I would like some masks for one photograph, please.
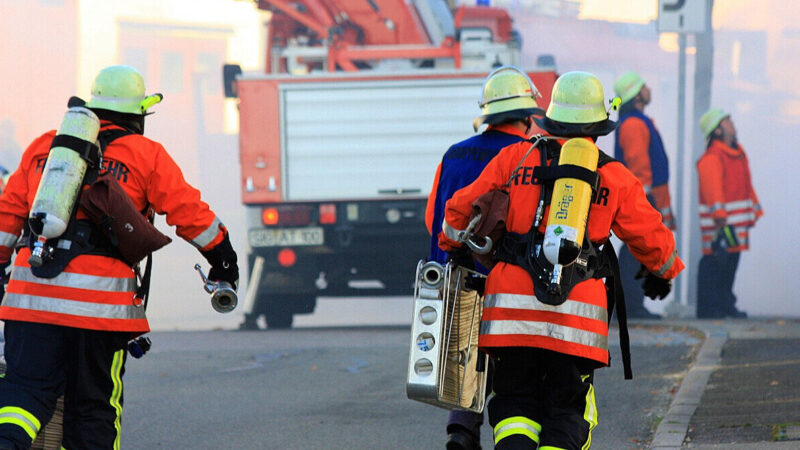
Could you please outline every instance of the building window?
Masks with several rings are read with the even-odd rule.
[[[217,53],[201,53],[197,55],[197,69],[198,74],[202,75],[202,79],[204,84],[203,91],[207,94],[219,94],[222,86],[222,59]]]
[[[184,67],[183,55],[178,52],[165,52],[162,57],[161,78],[160,89],[166,92],[179,92],[183,91]]]

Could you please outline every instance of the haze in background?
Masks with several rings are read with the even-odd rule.
[[[161,142],[182,167],[187,180],[201,190],[205,199],[229,228],[241,261],[240,301],[244,301],[247,280],[244,210],[240,202],[235,102],[222,99],[221,65],[226,62],[241,63],[246,70],[258,70],[264,57],[263,26],[269,15],[258,12],[250,2],[227,0],[35,0],[0,3],[0,59],[3,63],[0,120],[0,165],[15,166],[14,154],[47,129],[57,128],[71,94],[88,98],[91,81],[97,71],[108,64],[132,64],[144,74],[148,92],[163,92],[165,99],[148,118],[145,135]],[[800,64],[800,10],[791,2],[776,0],[716,0],[714,10],[715,46],[713,105],[730,111],[750,160],[753,181],[766,213],[751,234],[753,248],[742,257],[735,289],[739,307],[754,315],[800,315],[794,294],[800,290],[800,277],[794,276],[794,254],[800,241],[795,231],[800,223],[800,189],[793,183],[800,160],[795,146],[800,140],[800,88],[794,79]],[[615,78],[629,68],[643,74],[654,93],[646,113],[654,117],[665,141],[673,173],[686,169],[686,177],[696,177],[693,160],[677,161],[677,42],[674,35],[658,36],[655,25],[656,1],[590,0],[511,0],[505,3],[523,37],[523,66],[533,67],[539,54],[554,54],[558,71],[585,70],[598,74],[611,98]],[[195,249],[176,237],[161,217],[156,223],[176,241],[156,254],[149,318],[154,329],[234,328],[241,321],[242,309],[226,316],[214,312],[193,268],[195,261],[208,266]],[[687,111],[691,111],[693,54],[688,55]],[[680,231],[699,238],[679,209]],[[613,138],[602,138],[599,146],[612,153]],[[697,124],[686,122],[687,134],[697,131]],[[465,124],[465,138],[471,132],[470,124]],[[410,320],[410,313],[397,321]]]

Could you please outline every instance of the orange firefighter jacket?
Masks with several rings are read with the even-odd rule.
[[[43,323],[87,329],[141,333],[150,331],[144,308],[134,296],[136,281],[133,269],[118,258],[96,255],[80,255],[71,260],[63,272],[50,279],[35,277],[28,263],[30,249],[25,247],[19,249],[0,309],[0,319]],[[112,172],[138,209],[143,212],[149,205],[159,214],[166,214],[167,224],[177,227],[176,233],[202,251],[210,249],[223,240],[226,229],[200,197],[200,192],[185,181],[180,169],[161,144],[136,134],[116,138],[106,149],[103,158],[103,168]],[[0,198],[0,263],[9,261],[34,199],[55,131],[50,131],[35,140],[24,152],[19,167],[11,176]],[[115,126],[103,121],[101,130]],[[77,219],[86,218],[79,210]]]
[[[763,211],[753,188],[748,161],[743,148],[739,145],[734,149],[719,140],[713,140],[702,157],[697,162],[699,181],[699,211],[703,254],[713,254],[712,243],[716,238],[720,227],[714,221],[724,219],[725,224],[732,226],[739,244],[727,247],[727,252],[740,252],[749,248],[749,230],[762,215]]]
[[[606,288],[602,279],[590,279],[577,284],[572,290],[567,301],[561,305],[551,306],[536,300],[531,277],[522,267],[499,261],[491,271],[486,281],[484,306],[479,344],[483,347],[525,346],[547,349],[608,364],[608,320]],[[587,231],[590,241],[599,244],[607,243],[611,230],[628,245],[632,254],[652,272],[663,278],[673,278],[684,268],[682,261],[677,257],[673,235],[662,223],[660,214],[649,204],[641,185],[634,175],[619,162],[613,160],[599,168],[600,183],[596,198],[590,209]],[[450,250],[461,245],[457,240],[457,231],[466,228],[474,199],[506,183],[530,146],[529,141],[508,146],[494,158],[474,183],[456,192],[446,205],[445,221],[439,242],[443,249]],[[517,171],[509,190],[509,208],[506,225],[508,232],[526,234],[532,226],[540,194],[540,185],[532,182],[533,167],[540,165],[539,149],[533,149]],[[545,232],[547,210],[539,230]]]
[[[668,170],[666,156],[663,149],[663,144],[659,135],[653,136],[650,127],[657,133],[654,122],[638,111],[636,115],[630,115],[621,120],[617,130],[616,138],[619,153],[614,156],[618,158],[624,158],[624,164],[640,181],[655,207],[662,215],[662,219],[666,226],[672,230],[677,229],[671,207],[671,200],[668,182],[664,177],[664,172]],[[654,170],[659,172],[658,181],[654,182]],[[651,154],[660,156],[655,162],[651,158]],[[655,138],[657,143],[652,142]]]

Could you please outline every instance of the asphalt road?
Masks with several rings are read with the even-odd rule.
[[[369,328],[309,328],[275,331],[154,332],[152,351],[139,360],[129,358],[125,378],[122,449],[443,449],[447,411],[407,399],[405,391],[406,367],[410,334],[407,325]],[[617,347],[612,348],[612,367],[596,371],[596,388],[600,422],[593,436],[593,449],[645,449],[668,406],[702,339],[689,330],[647,325],[631,329],[634,370],[634,381],[624,381]],[[491,448],[491,431],[485,425],[482,439],[485,450]],[[610,342],[617,342],[615,333]]]

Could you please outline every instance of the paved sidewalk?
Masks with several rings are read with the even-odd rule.
[[[652,449],[678,449],[682,448],[703,449],[800,449],[800,383],[797,379],[800,374],[800,319],[753,318],[740,320],[660,320],[659,325],[689,326],[702,331],[706,337],[694,363],[685,377],[667,413],[660,423],[651,444]]]

